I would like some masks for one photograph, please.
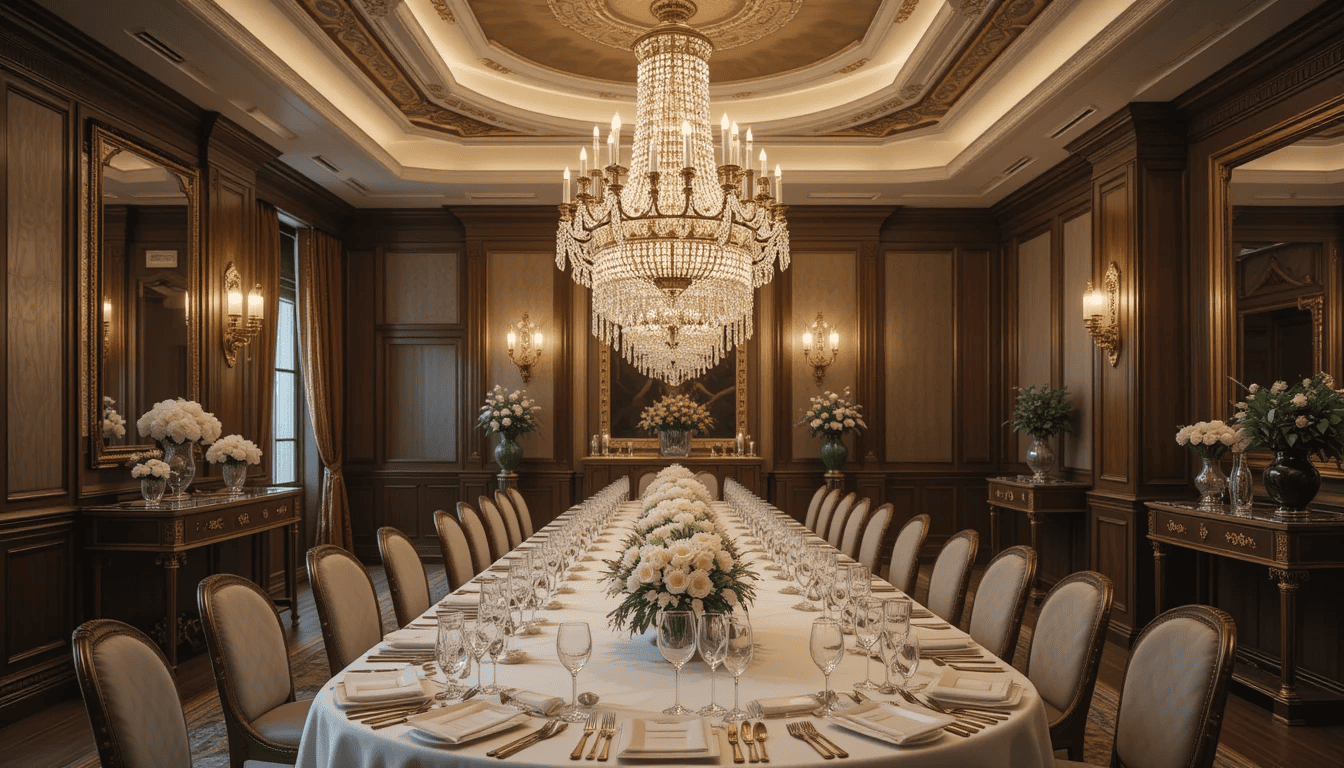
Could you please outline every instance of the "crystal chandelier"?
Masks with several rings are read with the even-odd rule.
[[[641,372],[676,385],[705,372],[736,345],[751,338],[754,289],[771,281],[777,260],[781,270],[789,265],[789,240],[782,196],[783,182],[779,165],[774,168],[773,190],[762,149],[757,170],[751,169],[753,144],[750,129],[743,138],[726,116],[721,120],[717,162],[709,111],[708,59],[714,47],[709,39],[685,24],[697,10],[692,0],[653,0],[650,11],[661,23],[633,43],[638,63],[636,123],[629,170],[621,165],[620,119],[615,117],[607,141],[607,165],[599,168],[600,133],[594,127],[592,169],[588,167],[587,150],[581,150],[577,194],[573,194],[567,168],[557,236],[556,265],[563,270],[568,261],[574,281],[592,289],[592,333],[617,350]]]

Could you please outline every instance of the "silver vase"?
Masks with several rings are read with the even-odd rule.
[[[1026,455],[1026,463],[1033,473],[1032,478],[1033,482],[1042,482],[1048,479],[1049,473],[1055,464],[1055,455],[1048,442],[1048,438],[1038,438],[1033,436]]]

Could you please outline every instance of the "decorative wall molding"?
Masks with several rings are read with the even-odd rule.
[[[720,22],[702,27],[692,18],[690,24],[712,41],[716,50],[725,50],[752,43],[777,31],[790,21],[802,8],[803,0],[746,0],[738,11]],[[552,14],[561,24],[598,43],[621,50],[633,50],[634,41],[653,28],[634,24],[616,15],[604,0],[546,0]]]

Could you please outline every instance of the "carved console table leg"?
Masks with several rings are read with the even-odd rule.
[[[1309,578],[1309,572],[1274,568],[1269,568],[1270,578],[1276,580],[1280,589],[1281,635],[1281,678],[1279,695],[1290,707],[1295,703],[1300,703],[1301,699],[1296,690],[1296,603],[1297,593],[1300,583]],[[1280,715],[1276,708],[1275,719],[1288,719]]]
[[[1151,541],[1154,557],[1154,583],[1155,613],[1159,616],[1164,610],[1164,596],[1165,590],[1164,586],[1166,549],[1162,543],[1157,541]]]
[[[297,520],[287,528],[289,533],[285,554],[286,587],[291,615],[291,627],[297,627],[300,615],[297,592],[297,574],[300,531],[299,521]]]
[[[1040,516],[1032,511],[1028,515],[1030,526],[1030,539],[1032,549],[1037,553],[1038,563],[1041,555],[1039,540]],[[1040,570],[1038,566],[1031,588],[1031,599],[1038,604],[1046,594],[1040,584]]]
[[[990,520],[990,534],[991,556],[997,555],[1000,550],[999,511],[996,505],[989,504]]]
[[[178,628],[177,615],[177,598],[178,572],[186,557],[186,553],[168,553],[160,555],[156,558],[156,564],[164,568],[165,578],[165,653],[171,670],[176,671],[177,663]]]

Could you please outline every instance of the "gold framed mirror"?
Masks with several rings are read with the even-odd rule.
[[[741,344],[703,375],[675,387],[640,373],[619,355],[613,355],[611,346],[594,341],[598,348],[599,434],[610,435],[612,453],[623,452],[628,444],[641,453],[657,452],[660,441],[635,427],[641,410],[665,395],[680,392],[709,407],[715,419],[715,427],[709,436],[692,437],[692,451],[708,452],[711,448],[732,451],[738,433],[748,434],[748,351]]]
[[[138,435],[134,422],[156,402],[176,397],[199,398],[200,356],[200,181],[197,169],[98,123],[90,121],[85,152],[84,227],[80,282],[84,322],[81,337],[84,419],[92,468],[115,467],[158,446]]]

